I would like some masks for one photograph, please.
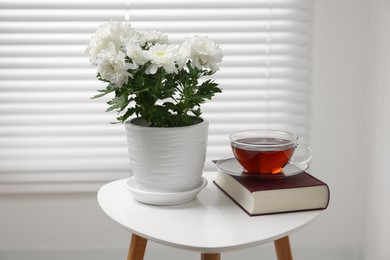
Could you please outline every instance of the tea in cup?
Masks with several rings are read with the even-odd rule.
[[[277,174],[282,173],[283,167],[289,163],[302,164],[307,163],[311,158],[312,155],[310,146],[299,145],[299,149],[304,149],[305,156],[298,161],[293,161],[292,157],[298,145],[297,143],[298,137],[294,134],[286,132],[269,130],[254,130],[252,131],[245,131],[234,133],[230,135],[231,146],[234,154],[237,160],[248,173],[259,174]]]

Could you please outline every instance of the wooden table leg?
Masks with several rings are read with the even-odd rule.
[[[147,243],[147,239],[146,239],[135,234],[132,234],[131,240],[128,253],[127,260],[143,260]]]
[[[276,250],[277,259],[280,260],[293,260],[290,244],[289,238],[290,237],[286,236],[274,241],[275,250]]]
[[[221,258],[219,253],[202,253],[201,256],[201,260],[220,260]]]

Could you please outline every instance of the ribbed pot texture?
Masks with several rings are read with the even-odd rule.
[[[144,191],[167,192],[180,192],[194,189],[200,186],[202,182],[202,173],[204,165],[207,146],[208,130],[208,121],[204,120],[197,124],[189,126],[179,127],[145,127],[142,119],[137,118],[126,123],[126,128],[128,147],[131,165],[137,188]]]

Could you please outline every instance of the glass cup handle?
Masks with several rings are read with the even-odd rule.
[[[295,149],[294,153],[290,159],[289,162],[292,164],[297,164],[299,165],[306,164],[311,160],[312,156],[312,150],[310,146],[305,144],[298,144],[296,148]]]

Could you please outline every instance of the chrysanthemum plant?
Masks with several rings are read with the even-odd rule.
[[[206,37],[195,36],[191,38],[187,38],[180,44],[170,44],[167,35],[156,31],[138,31],[132,28],[130,23],[110,22],[100,26],[90,40],[87,50],[92,64],[97,66],[97,79],[109,83],[105,89],[98,91],[101,93],[92,98],[98,98],[113,92],[115,96],[106,104],[110,105],[107,111],[114,110],[118,112],[117,122],[125,122],[132,117],[142,117],[150,126],[159,127],[170,127],[192,125],[201,114],[200,105],[213,97],[217,93],[222,91],[210,77],[219,69],[216,64],[221,62],[223,55],[219,46]]]

